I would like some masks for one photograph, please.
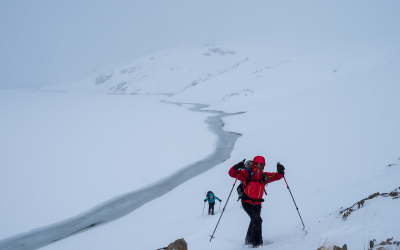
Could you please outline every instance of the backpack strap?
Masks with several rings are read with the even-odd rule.
[[[249,196],[244,193],[246,188],[251,181],[257,181],[261,183],[262,182],[264,182],[264,178],[255,180],[251,179],[253,174],[253,173],[250,168],[245,168],[249,171],[249,175],[246,184],[243,189],[243,196],[242,201],[245,200],[251,200],[253,205],[258,201],[264,202],[264,199],[250,199]],[[264,192],[267,196],[267,194],[264,188]],[[263,172],[263,178],[265,174]],[[240,199],[239,197],[238,201]],[[266,182],[265,184],[267,184]]]
[[[251,179],[251,178],[253,174],[254,173],[250,170],[252,169],[247,168],[245,169],[249,171],[249,175],[247,180],[246,183],[245,187],[242,189],[245,190],[245,189],[250,182],[251,181],[255,181],[264,182],[264,179],[265,173],[262,174],[263,178],[258,180],[255,180]],[[265,184],[267,184],[266,182]]]
[[[246,168],[247,171],[248,169],[249,174],[248,178],[246,182],[246,184],[243,189],[243,192],[249,183],[250,183],[252,175],[253,175],[253,173],[250,168]]]

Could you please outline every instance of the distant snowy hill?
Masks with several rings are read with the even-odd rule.
[[[75,91],[138,95],[166,93],[177,95],[171,100],[184,100],[191,102],[214,104],[233,110],[232,106],[239,99],[240,107],[252,105],[254,98],[266,101],[275,101],[283,97],[297,95],[309,89],[336,84],[342,84],[348,87],[355,86],[368,89],[373,84],[394,84],[397,76],[396,69],[399,64],[400,53],[398,44],[399,38],[395,36],[384,39],[378,38],[371,40],[359,42],[314,41],[297,41],[287,42],[276,41],[263,37],[259,37],[209,44],[197,47],[175,48],[158,52],[145,57],[139,58],[128,63],[78,82],[54,87],[46,87],[41,90]],[[370,76],[379,76],[379,79],[370,79]],[[240,96],[247,97],[241,100]]]
[[[206,81],[215,76],[238,66],[241,62],[246,60],[243,55],[239,55],[222,44],[215,44],[211,45],[206,45],[199,48],[189,49],[174,49],[166,50],[144,57],[135,60],[125,65],[113,69],[94,77],[72,85],[68,84],[63,87],[57,87],[57,89],[64,90],[92,91],[113,93],[114,94],[144,94],[167,93],[178,93],[201,82]]]

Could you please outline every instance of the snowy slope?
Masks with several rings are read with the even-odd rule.
[[[367,249],[368,240],[384,241],[392,236],[396,242],[400,240],[399,216],[400,200],[382,196],[367,201],[363,207],[353,212],[346,220],[342,220],[339,210],[350,206],[376,192],[385,193],[400,187],[399,149],[400,145],[400,97],[400,38],[395,35],[367,40],[338,40],[276,41],[263,37],[254,37],[204,45],[198,47],[176,48],[159,52],[136,60],[93,77],[73,84],[46,88],[41,91],[76,92],[97,92],[122,95],[114,98],[155,98],[151,94],[166,93],[173,94],[167,102],[199,103],[211,105],[206,109],[235,113],[246,112],[240,115],[224,118],[225,130],[243,134],[237,142],[229,160],[194,178],[121,219],[52,244],[42,249],[155,249],[166,246],[171,242],[182,237],[187,240],[190,249],[242,249],[244,237],[248,224],[248,218],[237,202],[235,192],[231,197],[213,241],[208,241],[220,216],[202,216],[204,193],[212,189],[225,203],[234,180],[227,175],[228,168],[245,158],[250,159],[257,155],[264,155],[267,162],[266,171],[275,171],[276,161],[286,166],[286,177],[308,231],[304,235],[299,217],[283,180],[270,184],[267,189],[268,194],[262,210],[264,239],[269,242],[268,249],[317,249],[326,240],[341,246],[346,243],[350,249]],[[194,151],[189,147],[177,145],[175,158]],[[195,128],[193,144],[197,139],[204,142],[210,131],[200,132]],[[204,143],[211,148],[193,157],[202,158],[212,150],[212,143]],[[190,157],[185,157],[180,166],[191,163]],[[155,113],[171,114],[157,107]],[[146,174],[149,168],[135,170]],[[141,106],[152,106],[143,99]],[[161,173],[165,176],[177,168]],[[164,134],[156,137],[165,142]],[[187,113],[188,121],[195,122]]]
[[[136,96],[135,98],[100,94],[81,94],[45,93],[20,90],[1,90],[0,95],[1,136],[0,145],[0,191],[3,203],[0,216],[2,224],[0,228],[1,239],[63,220],[81,213],[114,197],[148,185],[168,175],[190,163],[204,158],[212,152],[216,137],[208,131],[208,125],[203,122],[207,115],[203,113],[189,111],[184,107],[161,103],[165,96]],[[178,158],[174,153],[190,148],[188,152]],[[199,134],[203,139],[199,140]]]
[[[385,193],[399,187],[400,169],[398,165],[400,140],[399,130],[400,120],[398,114],[400,86],[400,52],[396,36],[382,40],[354,42],[315,41],[311,44],[277,44],[267,40],[254,42],[247,40],[230,41],[191,49],[172,49],[169,55],[164,51],[136,61],[131,64],[106,73],[113,76],[103,83],[96,85],[94,79],[78,84],[84,91],[101,91],[112,93],[119,89],[121,94],[174,93],[167,101],[211,104],[208,109],[231,112],[246,111],[242,115],[225,118],[225,129],[243,134],[236,144],[230,160],[186,183],[170,193],[146,205],[122,219],[110,224],[51,245],[44,249],[154,249],[165,246],[174,240],[183,237],[188,241],[190,249],[241,249],[248,222],[247,215],[241,210],[234,194],[229,202],[216,234],[217,238],[210,243],[208,236],[213,232],[218,217],[201,217],[203,193],[211,189],[225,202],[234,180],[227,175],[228,168],[242,159],[262,155],[267,159],[267,171],[274,171],[276,162],[281,161],[287,168],[287,179],[309,233],[303,234],[301,223],[290,196],[283,181],[270,184],[262,214],[264,221],[263,234],[265,239],[271,242],[269,249],[316,249],[327,240],[341,246],[345,243],[352,249],[364,249],[369,240],[376,239],[379,243],[391,237],[400,241],[399,214],[400,200],[383,197],[368,201],[364,207],[352,213],[346,221],[342,220],[338,212],[340,208],[348,207],[376,192]],[[122,72],[140,61],[148,63],[146,67],[137,71],[137,75],[148,75],[140,82],[129,81]],[[119,88],[121,81],[128,81],[124,92]],[[216,48],[222,53],[211,53]],[[157,60],[162,55],[169,58]]]

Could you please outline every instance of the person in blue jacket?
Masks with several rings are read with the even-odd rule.
[[[212,191],[208,191],[206,196],[208,197],[205,200],[204,198],[204,202],[208,201],[209,204],[208,215],[214,215],[214,211],[215,199],[216,199],[221,202],[222,200],[215,196]]]

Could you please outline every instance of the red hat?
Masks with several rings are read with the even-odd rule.
[[[255,158],[254,156],[253,162],[262,163],[266,164],[265,163],[265,158],[261,156],[256,156]]]

